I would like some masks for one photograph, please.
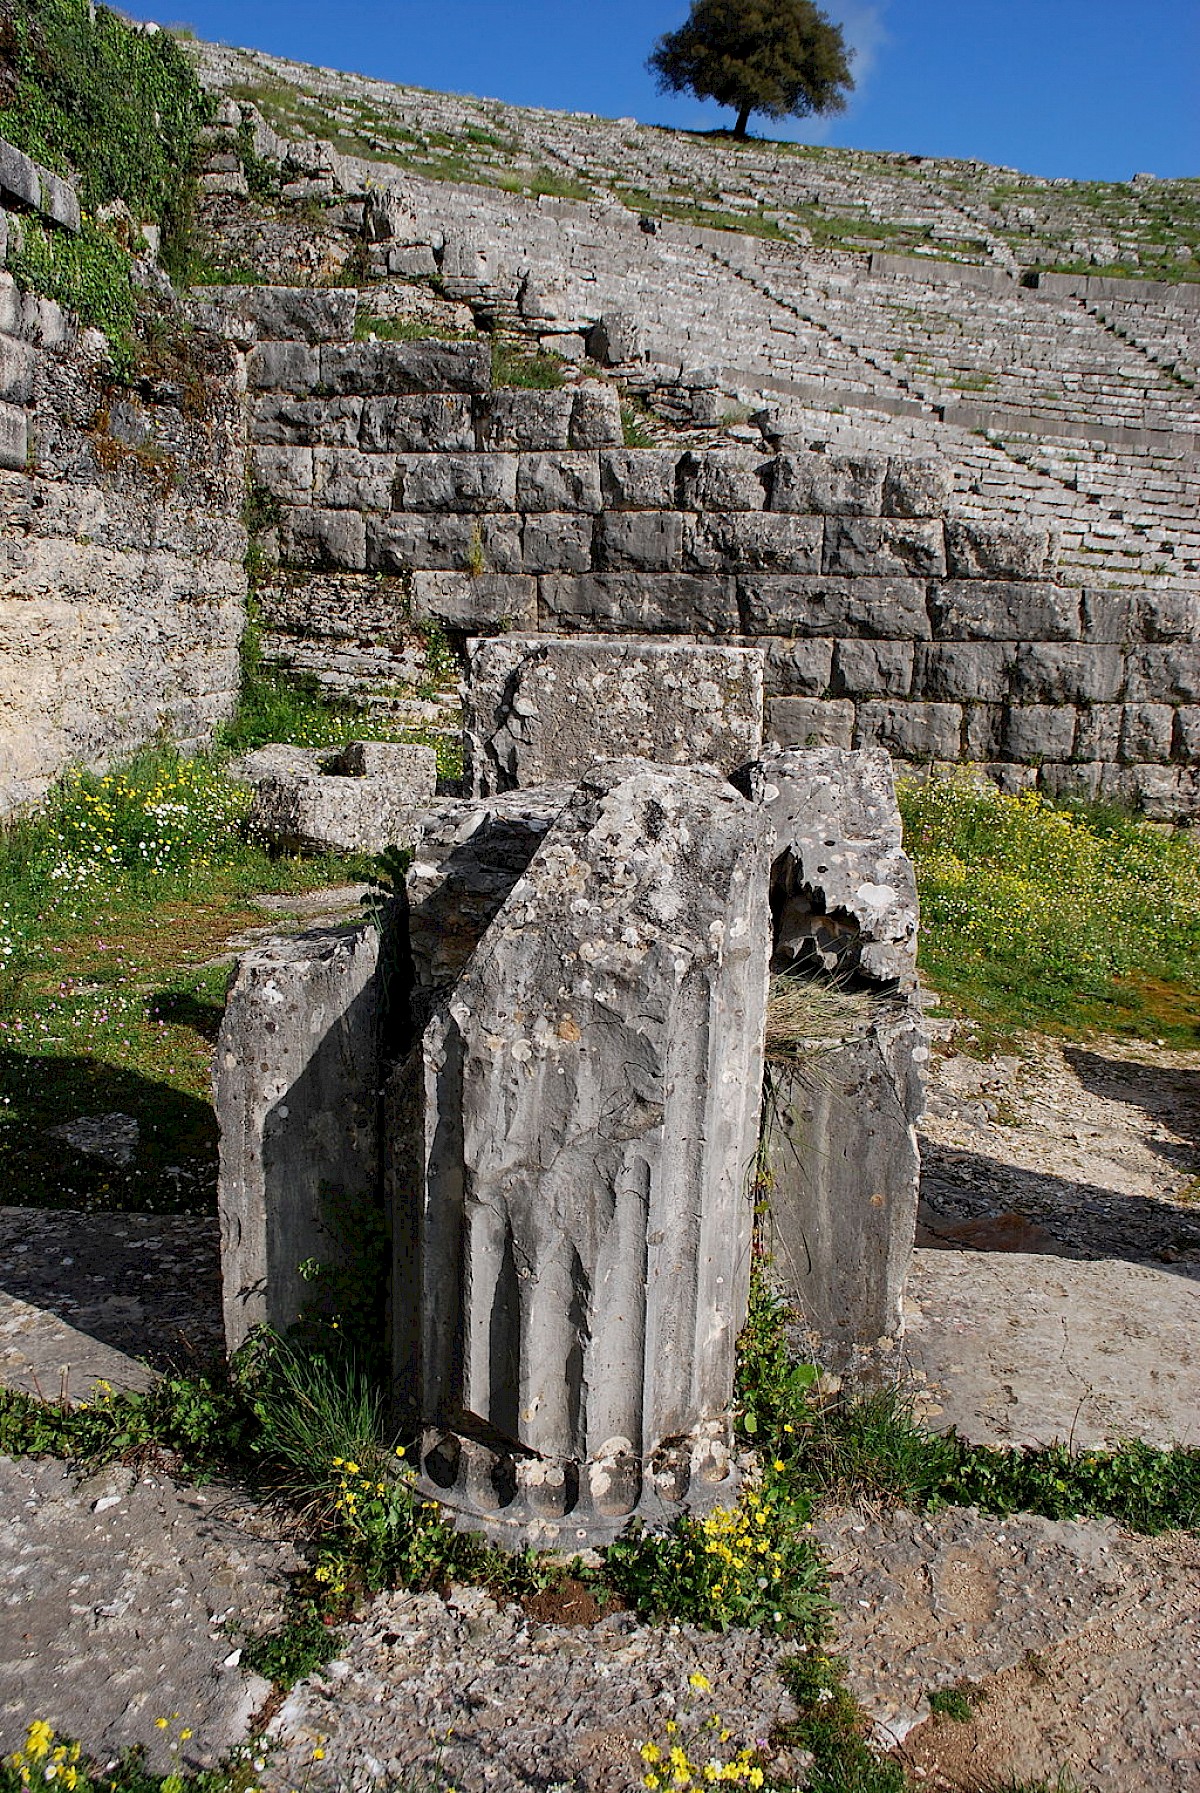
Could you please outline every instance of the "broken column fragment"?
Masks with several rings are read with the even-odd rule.
[[[763,733],[764,654],[758,649],[605,637],[561,638],[508,635],[470,643],[464,722],[466,787],[476,795],[580,778],[600,756],[631,756],[671,765],[713,765],[729,773],[759,754]]]
[[[412,1390],[423,1431],[422,1473],[437,1496],[495,1535],[579,1544],[615,1535],[636,1511],[659,1518],[728,1484],[728,1431],[735,1342],[747,1299],[751,1218],[748,1179],[756,1150],[769,941],[770,824],[715,772],[625,761],[595,767],[572,795],[424,1032],[401,1078],[411,1125],[392,1130],[395,1254],[396,1375],[400,1397]]]
[[[377,1214],[380,1206],[378,1099],[380,1071],[380,934],[373,924],[315,929],[297,936],[270,940],[241,958],[218,1038],[213,1080],[220,1135],[219,1203],[225,1331],[229,1350],[236,1350],[258,1323],[283,1331],[297,1320],[311,1292],[300,1271],[307,1259],[329,1264],[340,1259],[337,1223],[359,1211]]]
[[[916,1126],[923,1107],[923,1066],[927,1056],[916,983],[917,898],[913,868],[905,853],[889,758],[882,750],[817,749],[772,751],[750,770],[743,782],[773,822],[778,839],[772,875],[773,970],[763,1122],[770,1243],[777,1279],[804,1321],[811,1349],[830,1368],[868,1372],[878,1349],[892,1346],[902,1331],[902,1295],[914,1243],[919,1172]]]

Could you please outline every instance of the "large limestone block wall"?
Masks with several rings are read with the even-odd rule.
[[[591,381],[557,392],[493,391],[480,345],[258,343],[248,358],[254,475],[279,507],[273,545],[287,579],[318,575],[303,626],[311,637],[337,638],[339,615],[361,585],[382,581],[396,605],[461,637],[515,631],[708,638],[766,648],[769,736],[783,745],[881,746],[903,762],[981,762],[1005,783],[1131,801],[1160,817],[1195,815],[1200,803],[1200,594],[1177,588],[1108,589],[1060,582],[1055,535],[1045,522],[1004,523],[959,513],[945,462],[893,455],[624,448],[614,389]]]
[[[237,649],[245,616],[244,429],[235,358],[228,345],[202,332],[190,333],[185,359],[169,359],[158,377],[127,385],[112,382],[103,337],[81,329],[57,304],[20,291],[9,273],[0,271],[0,817],[34,802],[73,761],[97,766],[166,732],[184,744],[201,745],[233,707],[238,677]],[[5,244],[35,206],[12,172],[29,160],[0,144],[0,216]],[[57,229],[79,228],[64,182],[57,181],[37,208]]]

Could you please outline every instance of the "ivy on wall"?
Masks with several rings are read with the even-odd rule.
[[[184,274],[193,194],[196,135],[212,109],[185,52],[168,32],[139,30],[102,5],[92,14],[87,0],[0,0],[0,136],[46,166],[76,179],[82,210],[92,215],[110,200],[124,199],[136,221],[153,221],[162,227],[162,258],[170,273]]]

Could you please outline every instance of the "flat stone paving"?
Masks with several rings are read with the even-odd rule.
[[[1195,1095],[1200,1056],[1145,1053],[1124,1081],[1115,1047],[1070,1062],[1056,1047],[1045,1065],[936,1063],[924,1221],[930,1245],[916,1255],[906,1354],[932,1420],[999,1443],[1034,1437],[1196,1439],[1196,1219],[1188,1198],[1196,1160]],[[1006,1773],[1053,1778],[1066,1765],[1083,1789],[1195,1793],[1200,1784],[1200,1540],[1181,1534],[1143,1540],[1105,1524],[996,1519],[952,1508],[933,1516],[849,1511],[818,1525],[840,1609],[837,1640],[859,1699],[932,1787]],[[571,1784],[582,1793],[622,1793],[641,1784],[637,1747],[680,1705],[720,1711],[738,1742],[755,1742],[790,1706],[775,1665],[786,1647],[753,1635],[644,1627],[622,1612],[589,1626],[560,1624],[465,1588],[451,1595],[388,1593],[346,1632],[339,1658],[292,1693],[272,1721],[267,1786],[326,1788],[439,1767],[463,1793]],[[158,1472],[111,1471],[78,1486],[61,1464],[0,1461],[0,1750],[13,1747],[31,1717],[47,1716],[100,1753],[133,1740],[164,1748],[153,1718],[177,1711],[196,1733],[189,1751],[207,1761],[252,1728],[266,1692],[235,1660],[239,1636],[274,1624],[291,1555],[267,1516],[225,1491],[176,1488]],[[162,1269],[160,1301],[120,1320],[127,1346],[155,1360],[171,1301],[192,1301],[193,1330],[216,1282],[195,1280],[194,1266],[215,1251],[215,1222],[175,1217],[99,1217],[7,1209],[0,1222],[28,1251],[4,1257],[0,1381],[53,1383],[63,1362],[132,1386],[143,1372],[116,1346],[87,1242],[135,1223],[120,1251]],[[986,1695],[969,1725],[929,1717],[927,1694],[966,1677]],[[687,1676],[701,1671],[713,1694],[689,1695]],[[78,1271],[86,1283],[64,1294],[60,1279]],[[956,1152],[974,1168],[956,1183]],[[1022,1086],[1034,1111],[1021,1121]],[[47,1308],[37,1309],[39,1265]]]
[[[240,1668],[240,1635],[279,1622],[290,1551],[247,1504],[219,1488],[176,1487],[165,1475],[115,1467],[82,1479],[57,1460],[0,1460],[0,1755],[18,1746],[34,1717],[47,1720],[100,1757],[141,1742],[164,1769],[171,1763],[155,1718],[179,1714],[173,1729],[193,1729],[183,1754],[195,1763],[210,1764],[246,1736],[270,1686]]]
[[[1021,1252],[986,1252],[918,1251],[906,1294],[905,1357],[925,1383],[921,1405],[927,1422],[940,1429],[952,1427],[973,1443],[1010,1446],[1067,1441],[1080,1450],[1138,1437],[1158,1446],[1200,1445],[1200,1284],[1162,1269],[1118,1260],[1076,1261]]]

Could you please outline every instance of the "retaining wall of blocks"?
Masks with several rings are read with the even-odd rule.
[[[279,508],[273,546],[283,569],[320,575],[302,627],[309,637],[337,636],[339,611],[368,582],[395,575],[396,604],[460,637],[516,629],[553,633],[612,632],[744,640],[767,647],[769,734],[783,744],[881,745],[904,762],[980,762],[1005,784],[1133,801],[1157,817],[1200,813],[1200,597],[1180,590],[1096,590],[1057,581],[1055,536],[1045,524],[1010,525],[955,515],[946,463],[886,456],[624,448],[616,390],[590,381],[556,391],[492,390],[485,344],[262,343],[248,355],[253,475]]]
[[[9,272],[0,270],[0,818],[35,802],[70,763],[100,766],[166,732],[186,745],[205,744],[237,698],[239,640],[245,620],[244,423],[235,355],[227,343],[194,331],[187,365],[169,369],[157,385],[121,386],[110,377],[107,343],[50,300],[19,290]],[[7,248],[33,214],[53,230],[78,231],[79,208],[69,184],[0,142],[0,251]]]

